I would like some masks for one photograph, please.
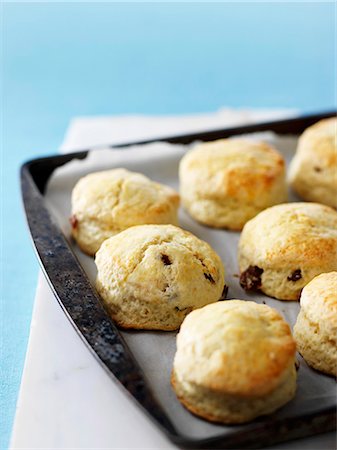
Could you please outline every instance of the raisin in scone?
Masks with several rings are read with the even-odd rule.
[[[294,397],[296,389],[296,380],[295,357],[296,346],[289,327],[278,312],[270,307],[253,302],[238,300],[230,300],[206,306],[189,314],[184,321],[177,337],[177,350],[174,360],[172,375],[172,384],[178,398],[187,409],[207,420],[232,424],[250,421],[259,416],[271,413],[287,403]]]
[[[245,225],[240,238],[238,254],[241,286],[248,291],[261,291],[272,297],[284,300],[297,300],[300,295],[302,288],[316,276],[322,273],[337,270],[337,211],[327,206],[314,203],[290,203],[271,207],[261,213]]]
[[[92,173],[80,179],[74,187],[72,195],[72,215],[71,219],[72,235],[81,249],[90,256],[95,254],[104,240],[134,225],[147,224],[177,224],[177,210],[179,206],[179,195],[171,188],[152,181],[144,175],[123,169],[114,169],[106,171]]]
[[[306,129],[300,138],[296,153],[291,163],[289,171],[289,180],[292,187],[301,198],[308,201],[319,202],[337,208],[337,118],[330,118],[321,121]]]
[[[301,309],[294,327],[294,335],[297,345],[298,350],[309,365],[318,370],[333,376],[337,377],[337,271],[328,273],[324,273],[316,277],[303,289],[300,300]]]
[[[132,227],[105,241],[97,253],[95,260],[98,272],[96,283],[96,288],[112,318],[123,328],[170,330],[177,329],[187,314],[193,310],[221,299],[224,291],[224,269],[220,258],[208,244],[190,233],[172,225],[145,225]]]
[[[189,151],[181,160],[179,169],[180,185],[180,192],[183,206],[193,218],[202,223],[213,227],[226,228],[234,230],[241,230],[244,224],[262,210],[273,205],[287,201],[287,191],[285,179],[285,163],[282,155],[268,144],[245,139],[224,139],[216,141],[204,143]]]

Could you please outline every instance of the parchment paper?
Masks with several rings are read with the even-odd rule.
[[[116,167],[122,167],[145,174],[153,180],[169,185],[178,190],[178,171],[179,161],[185,152],[192,146],[172,145],[162,142],[116,150],[106,149],[91,151],[85,160],[74,160],[55,171],[49,183],[46,195],[46,204],[57,219],[72,248],[86,272],[93,285],[96,275],[94,260],[82,253],[70,238],[70,227],[68,219],[71,213],[71,192],[78,179],[88,173]],[[233,430],[233,427],[209,423],[194,416],[184,409],[177,399],[170,385],[170,376],[175,349],[175,332],[120,331],[152,387],[157,398],[178,430],[190,438],[201,439],[213,437]],[[180,226],[206,241],[215,249],[222,259],[226,273],[226,282],[229,287],[228,298],[253,300],[259,303],[263,302],[279,311],[292,327],[295,322],[299,309],[299,302],[279,301],[260,294],[247,294],[238,283],[237,248],[240,233],[210,228],[197,224],[181,207],[179,213]],[[334,379],[310,369],[302,358],[298,355],[300,365],[298,373],[298,386],[295,399],[272,415],[257,419],[258,422],[270,421],[277,417],[294,417],[323,409],[336,404]],[[245,136],[251,139],[261,139],[274,145],[285,157],[288,163],[293,155],[296,147],[297,137],[281,137],[268,132]],[[245,425],[235,426],[235,430],[252,428],[254,423]],[[297,201],[296,197],[290,195],[291,201]]]

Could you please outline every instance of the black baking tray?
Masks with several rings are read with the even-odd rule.
[[[89,150],[63,155],[58,155],[30,160],[21,166],[21,184],[22,196],[28,224],[37,256],[43,271],[56,298],[66,315],[83,341],[109,375],[116,380],[167,436],[172,441],[180,447],[193,448],[257,448],[284,441],[332,430],[336,428],[336,408],[320,409],[318,404],[317,412],[296,417],[278,419],[268,417],[264,420],[247,424],[243,430],[233,426],[230,432],[211,439],[196,440],[181,434],[175,427],[156,399],[141,370],[122,337],[118,329],[106,313],[97,294],[59,227],[46,206],[44,199],[44,194],[48,180],[55,169],[74,159],[85,159]],[[278,134],[286,134],[299,135],[309,126],[321,119],[336,116],[336,111],[332,111],[284,120],[218,130],[130,143],[118,146],[118,148],[161,141],[178,144],[187,144],[197,141],[210,141],[237,135],[267,131],[272,131]]]

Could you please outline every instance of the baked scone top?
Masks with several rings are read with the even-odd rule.
[[[239,198],[243,201],[254,199],[255,204],[260,194],[264,198],[265,190],[268,190],[276,178],[283,174],[285,169],[285,163],[283,158],[276,150],[266,143],[243,139],[222,139],[216,141],[203,143],[188,152],[182,159],[180,165],[180,177],[188,178],[190,183],[194,183],[193,190],[202,196],[221,199],[225,196]]]
[[[179,195],[171,188],[152,181],[142,174],[120,168],[110,170],[92,173],[80,179],[74,188],[72,196],[73,213],[81,219],[82,215],[93,220],[98,221],[117,230],[121,230],[138,223],[145,223],[149,217],[154,218],[170,211],[172,204],[177,208],[179,204]]]
[[[302,203],[290,203],[273,206],[263,211],[245,225],[240,240],[240,248],[244,249],[245,255],[253,255],[255,264],[258,265],[281,268],[284,263],[288,263],[293,260],[298,267],[302,262],[305,266],[316,267],[336,267],[337,263],[337,211],[327,206],[315,203]]]
[[[319,323],[320,332],[330,336],[331,339],[337,340],[337,271],[328,273],[324,273],[316,277],[303,288],[302,292],[300,302],[302,308],[309,321],[313,323]]]
[[[337,168],[337,118],[333,117],[331,118],[322,120],[306,129],[300,138],[297,152],[306,154],[311,158],[314,157],[320,167],[321,170],[323,165],[326,168]]]
[[[217,301],[221,296],[224,285],[224,268],[220,258],[210,245],[188,232],[172,225],[141,225],[129,228],[117,236],[105,241],[96,255],[96,264],[98,268],[98,280],[104,284],[107,293],[111,298],[126,302],[129,297],[144,299],[156,303],[163,301],[168,302],[179,309],[200,307],[212,301]]]
[[[295,344],[288,325],[277,311],[265,305],[260,305],[254,302],[238,300],[229,300],[223,302],[215,303],[190,313],[184,321],[177,337],[177,351],[174,362],[174,370],[182,379],[210,389],[231,394],[252,397],[264,395],[272,391],[281,383],[288,372],[290,365],[294,364]]]

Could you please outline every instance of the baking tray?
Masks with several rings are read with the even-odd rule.
[[[331,397],[332,379],[309,369],[302,360],[299,375],[303,370],[302,392],[306,385],[319,391],[322,384],[329,395],[324,399],[321,391],[316,400],[307,405],[303,401],[299,408],[292,408],[291,412],[285,407],[275,414],[257,419],[245,425],[229,426],[210,424],[192,415],[180,406],[167,382],[167,388],[162,391],[155,384],[156,378],[148,373],[144,373],[146,353],[142,342],[153,343],[162,354],[169,354],[172,359],[174,333],[120,331],[114,324],[106,313],[88,275],[85,258],[68,241],[45,196],[48,181],[56,169],[71,161],[85,159],[88,155],[89,150],[79,152],[30,160],[21,167],[21,181],[22,195],[28,224],[37,255],[43,271],[60,305],[77,332],[99,362],[109,375],[119,382],[137,403],[172,441],[181,447],[192,448],[259,448],[274,443],[310,435],[334,429],[336,422],[336,399]],[[160,141],[175,144],[190,144],[196,141],[209,141],[221,138],[270,131],[280,135],[299,135],[307,127],[323,118],[335,116],[337,112],[329,112],[285,120],[247,126],[132,143],[123,145],[118,148],[149,144]],[[277,306],[280,311],[287,304],[265,297],[271,306]],[[166,361],[163,370],[167,375],[170,369]],[[252,298],[242,291],[238,298]],[[234,240],[238,238],[238,234],[232,233]],[[174,407],[170,409],[170,401]],[[186,426],[181,427],[179,421]]]

